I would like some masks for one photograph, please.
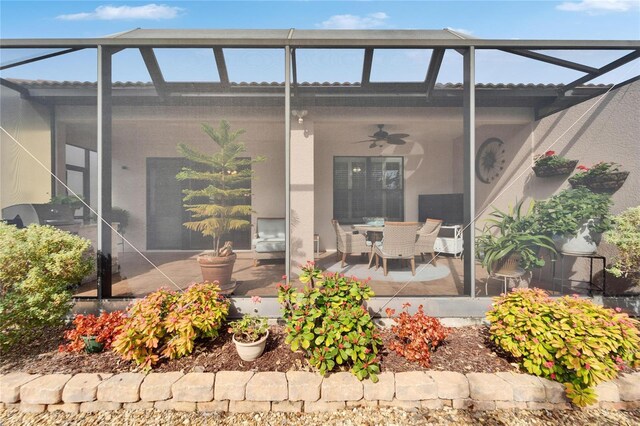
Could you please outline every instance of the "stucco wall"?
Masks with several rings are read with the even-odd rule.
[[[534,156],[550,149],[568,158],[579,160],[579,164],[590,166],[601,161],[620,163],[630,174],[623,187],[612,196],[614,215],[630,207],[640,205],[640,82],[635,82],[601,96],[522,127],[513,129],[514,133],[504,140],[507,148],[508,168],[496,184],[486,185],[476,181],[477,212],[492,204],[503,209],[515,204],[516,200],[525,198],[525,206],[532,200],[545,199],[570,186],[566,177],[548,178],[537,178],[531,168]],[[565,275],[573,273],[575,277],[585,278],[588,268],[588,262],[581,260],[576,262],[570,261]],[[477,147],[488,137],[494,136],[491,128],[480,126],[477,131]],[[614,254],[614,248],[602,242],[598,251],[609,259]],[[542,279],[549,278],[551,272],[548,267],[542,271]],[[479,220],[476,226],[481,227],[484,221]]]
[[[4,132],[0,132],[0,208],[22,203],[47,203],[51,196],[51,179],[49,173],[43,168],[9,137]],[[0,85],[0,122],[3,128],[48,168],[51,168],[51,152],[50,113],[46,107],[21,99],[20,94]]]

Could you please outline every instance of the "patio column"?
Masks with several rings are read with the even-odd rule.
[[[301,124],[294,116],[291,122],[291,155],[290,212],[291,270],[292,274],[299,274],[301,266],[314,259],[314,136],[313,122],[305,118]]]
[[[97,221],[97,299],[108,298],[112,297],[112,270],[111,266],[112,248],[112,241],[111,228],[106,225],[111,223],[112,194],[112,152],[111,148],[112,122],[112,50],[98,45],[97,111],[97,150],[98,168],[97,172],[98,184],[98,213],[102,219]]]
[[[465,228],[463,233],[464,247],[464,294],[475,298],[475,225],[474,220],[475,214],[475,48],[471,46],[463,52],[463,127],[464,171],[463,175],[464,185],[463,218]]]

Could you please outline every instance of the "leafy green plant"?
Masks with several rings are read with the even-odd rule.
[[[245,144],[237,140],[245,130],[231,131],[230,124],[222,119],[217,130],[206,124],[202,124],[202,129],[220,149],[212,155],[200,152],[182,143],[178,145],[178,152],[197,166],[191,167],[183,167],[176,177],[180,181],[194,181],[204,185],[203,189],[184,189],[184,208],[192,213],[192,220],[183,224],[189,229],[213,237],[214,256],[219,256],[221,248],[220,243],[222,237],[232,231],[250,227],[252,223],[246,218],[253,212],[251,206],[247,201],[251,195],[251,190],[246,184],[251,181],[254,174],[251,165],[265,160],[263,157],[249,158],[244,157],[246,150]],[[207,202],[198,201],[203,199]]]
[[[610,207],[612,203],[609,195],[595,193],[585,188],[576,188],[572,189],[566,189],[545,201],[536,202],[534,206],[535,230],[546,235],[574,235],[582,225],[592,219],[594,223],[590,230],[598,233],[605,232],[611,228],[611,222]]]
[[[192,285],[182,293],[161,289],[148,295],[143,299],[135,303],[128,311],[128,317],[118,329],[120,333],[113,343],[113,350],[127,360],[133,360],[145,370],[149,370],[163,358],[176,359],[193,352],[196,339],[203,338],[213,339],[219,335],[219,330],[228,313],[229,302],[219,294],[219,288],[217,284],[206,282]]]
[[[449,331],[437,318],[427,316],[424,312],[421,304],[416,313],[412,315],[408,314],[409,303],[403,304],[403,310],[398,317],[392,318],[396,325],[392,326],[391,331],[395,334],[395,339],[388,344],[389,349],[404,357],[410,361],[415,362],[426,368],[430,367],[431,352],[435,350],[445,339]],[[395,314],[395,310],[388,308],[386,310],[387,316],[391,317]]]
[[[545,263],[539,252],[541,248],[546,248],[555,256],[556,250],[551,239],[547,236],[536,232],[533,226],[533,216],[522,212],[522,200],[506,212],[495,208],[489,215],[482,233],[476,240],[478,258],[489,273],[493,272],[500,261],[512,255],[518,255],[521,268],[529,271],[535,267],[543,267]]]
[[[259,316],[255,315],[247,314],[240,319],[229,323],[229,327],[228,332],[234,334],[237,341],[244,343],[252,343],[261,339],[266,333],[268,329],[268,321],[266,317]]]
[[[352,373],[360,380],[370,377],[372,381],[377,382],[380,369],[378,355],[382,342],[370,315],[362,303],[374,295],[371,288],[364,282],[337,274],[320,272],[311,261],[303,268],[299,280],[306,285],[301,293],[286,283],[278,286],[278,299],[283,308],[283,317],[286,323],[285,330],[287,334],[286,343],[290,344],[292,351],[303,350],[310,364],[318,369],[322,375],[342,366],[349,367]]]
[[[31,225],[23,230],[0,222],[0,348],[7,348],[18,342],[25,343],[35,337],[46,327],[58,325],[62,323],[71,306],[71,286],[78,283],[92,272],[95,262],[89,251],[90,241],[49,226]]]
[[[113,207],[111,212],[111,216],[112,222],[116,222],[119,223],[119,232],[124,235],[128,226],[130,215],[128,211],[119,207]]]
[[[84,199],[82,196],[75,196],[71,195],[67,196],[59,195],[60,196],[55,196],[50,199],[49,203],[56,205],[66,205],[70,207],[74,210],[83,207],[83,203]]]
[[[619,215],[613,217],[613,228],[605,234],[605,241],[616,246],[618,251],[613,263],[607,270],[615,276],[620,277],[640,274],[640,205],[626,210]]]
[[[112,342],[119,333],[118,328],[124,320],[125,316],[123,311],[115,311],[110,313],[104,312],[97,317],[93,314],[85,315],[79,314],[75,316],[73,322],[74,328],[65,332],[64,336],[68,343],[59,347],[59,352],[81,352],[85,350],[85,342],[82,337],[94,336],[96,341],[103,345],[103,349],[107,350],[111,348]]]
[[[555,151],[549,150],[543,154],[539,155],[534,158],[534,162],[535,166],[544,167],[542,166],[551,167],[561,167],[566,166],[574,162],[574,160],[570,160],[556,154]]]
[[[577,405],[582,406],[591,404],[596,401],[594,388],[598,383],[615,378],[624,365],[640,366],[640,339],[639,322],[630,318],[618,308],[614,310],[599,306],[588,300],[567,296],[553,301],[542,289],[517,289],[494,300],[493,308],[487,314],[487,319],[491,322],[490,337],[495,344],[518,359],[520,364],[528,373],[558,381],[565,385],[568,397]]]

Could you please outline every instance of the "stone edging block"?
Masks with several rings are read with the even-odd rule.
[[[289,412],[320,412],[355,407],[396,407],[411,410],[444,408],[483,410],[506,409],[561,410],[572,409],[562,384],[533,376],[509,372],[464,374],[453,372],[419,371],[379,374],[379,382],[359,381],[349,372],[339,372],[323,377],[315,373],[299,371],[281,372],[222,371],[217,373],[152,373],[92,374],[86,373],[37,375],[17,372],[0,375],[0,409],[15,409],[27,412],[62,411],[70,413],[138,409],[215,412],[247,412],[266,411]],[[618,379],[596,386],[599,403],[591,408],[616,409],[640,409],[640,373],[622,374]]]

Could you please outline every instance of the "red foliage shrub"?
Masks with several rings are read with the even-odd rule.
[[[388,344],[388,348],[409,360],[418,363],[427,368],[430,366],[431,351],[441,344],[449,333],[449,329],[443,326],[437,318],[429,317],[424,313],[422,304],[419,306],[417,312],[411,316],[408,312],[409,303],[403,304],[403,312],[397,317],[392,320],[397,324],[392,326],[391,331],[395,334],[396,339]],[[389,308],[385,311],[390,318],[395,314],[395,310]]]
[[[75,328],[65,332],[64,337],[70,342],[65,345],[60,345],[59,352],[82,352],[85,348],[85,344],[81,337],[86,336],[96,336],[96,340],[104,345],[105,350],[110,349],[112,342],[120,332],[115,329],[121,325],[125,316],[124,311],[116,311],[109,313],[104,312],[98,317],[92,314],[86,315],[76,315],[73,321]]]

